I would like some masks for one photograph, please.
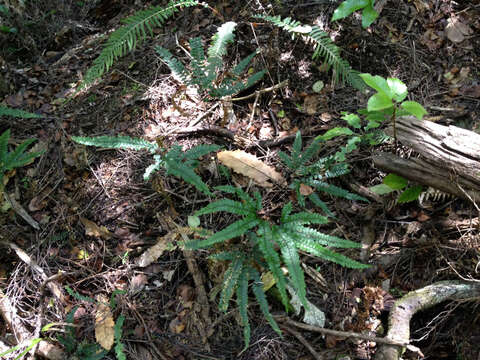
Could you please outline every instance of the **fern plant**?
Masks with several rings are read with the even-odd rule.
[[[278,223],[271,222],[259,216],[262,211],[262,198],[258,192],[254,193],[253,198],[241,189],[230,186],[218,186],[217,190],[236,196],[240,201],[224,198],[209,204],[196,212],[195,217],[218,212],[228,212],[241,218],[205,239],[188,242],[186,246],[192,249],[209,248],[218,243],[222,243],[238,238],[245,237],[249,241],[238,241],[227,246],[234,249],[212,255],[213,259],[229,261],[229,266],[224,275],[224,282],[220,297],[219,308],[223,311],[227,310],[231,299],[236,292],[244,332],[245,346],[249,345],[250,331],[247,313],[248,299],[248,285],[252,280],[252,290],[265,317],[274,330],[280,333],[280,329],[270,313],[258,268],[263,268],[272,273],[279,291],[282,303],[287,308],[289,304],[287,293],[287,283],[294,288],[304,306],[308,307],[306,297],[306,287],[298,250],[301,250],[325,260],[334,262],[346,267],[355,268],[364,268],[368,266],[333,251],[329,248],[360,248],[358,243],[322,233],[308,225],[323,224],[329,222],[326,217],[316,213],[306,212],[299,212],[292,214],[293,206],[291,202],[284,206]],[[288,279],[281,268],[285,265],[289,274]]]
[[[111,136],[89,137],[79,137],[73,136],[72,140],[83,145],[107,148],[141,150],[147,150],[153,155],[154,163],[145,169],[144,180],[149,180],[152,174],[162,168],[165,168],[168,175],[173,175],[196,187],[200,191],[208,195],[212,194],[208,187],[194,170],[198,165],[198,159],[203,156],[221,148],[217,145],[200,145],[184,152],[180,146],[175,145],[167,152],[156,143],[137,138],[133,138],[126,136],[121,136],[115,137]]]
[[[88,70],[83,81],[83,86],[90,84],[94,81],[102,76],[113,64],[116,59],[135,49],[137,45],[143,41],[147,35],[153,36],[153,29],[160,26],[177,12],[184,8],[200,5],[207,6],[207,5],[196,0],[172,0],[165,6],[158,6],[152,7],[146,10],[142,10],[127,18],[122,20],[125,25],[112,33],[109,37],[103,49],[98,57],[94,60],[93,64]]]
[[[367,199],[327,182],[329,180],[349,173],[349,168],[347,164],[343,162],[337,162],[335,155],[322,158],[312,163],[312,159],[318,154],[322,141],[329,139],[326,137],[318,137],[314,139],[310,145],[303,150],[301,133],[297,132],[290,156],[282,151],[278,152],[279,157],[287,168],[291,171],[291,183],[290,187],[295,191],[298,203],[303,207],[306,205],[305,199],[307,198],[314,204],[322,209],[327,215],[332,216],[333,214],[329,209],[325,202],[321,200],[317,192],[322,192],[333,196],[356,201],[368,201]]]
[[[365,86],[362,80],[359,76],[359,72],[353,69],[347,61],[341,57],[340,53],[341,49],[331,40],[328,33],[322,30],[317,26],[306,25],[289,17],[283,19],[279,16],[256,15],[253,17],[267,21],[291,34],[293,38],[300,37],[307,42],[314,44],[314,52],[312,59],[319,57],[323,58],[327,64],[333,68],[334,82],[348,82],[350,85],[359,90],[364,90]]]
[[[32,163],[35,158],[43,154],[43,152],[26,152],[26,150],[36,139],[28,139],[16,147],[14,151],[10,152],[8,150],[8,142],[10,138],[10,129],[7,129],[0,137],[0,193],[3,192],[4,182],[4,177],[6,172]]]
[[[242,60],[229,71],[224,71],[223,57],[227,54],[227,46],[234,41],[234,31],[237,23],[232,22],[227,22],[218,28],[217,32],[213,37],[211,43],[208,48],[206,56],[200,38],[193,38],[189,40],[191,60],[191,69],[188,69],[166,49],[161,47],[156,47],[157,52],[170,69],[176,78],[188,86],[196,86],[202,91],[206,92],[212,98],[219,98],[234,95],[252,86],[264,77],[265,70],[260,71],[253,74],[245,79],[242,79],[242,75],[257,52],[254,52]]]
[[[0,106],[0,117],[3,116],[8,116],[20,118],[41,118],[42,116],[38,114],[27,112],[19,109],[15,109],[3,106]]]

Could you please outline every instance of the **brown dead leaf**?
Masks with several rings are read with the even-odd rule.
[[[137,293],[141,291],[145,286],[148,282],[148,277],[144,274],[138,274],[133,277],[130,282],[130,291],[133,293]]]
[[[301,195],[306,196],[307,196],[313,193],[314,192],[313,188],[309,186],[302,183],[300,186],[299,191]]]
[[[85,218],[81,217],[80,216],[80,220],[85,227],[85,233],[87,236],[91,236],[99,238],[109,239],[113,236],[112,235],[105,226],[99,226],[93,222]]]
[[[256,182],[260,186],[269,188],[273,186],[271,181],[281,184],[285,184],[285,180],[280,173],[279,173],[272,167],[267,165],[253,155],[241,150],[236,150],[234,151],[223,151],[218,153],[217,156],[220,162],[224,165],[230,168],[236,172],[248,177]]]
[[[98,303],[96,312],[95,317],[95,334],[96,340],[105,350],[109,350],[112,348],[114,341],[114,320],[110,308],[108,304],[109,300],[105,295],[100,294],[96,298]]]
[[[466,36],[472,35],[473,31],[469,26],[463,23],[456,17],[452,17],[448,19],[447,24],[445,29],[446,35],[448,39],[455,43],[461,43],[465,39],[465,35]]]
[[[149,265],[155,261],[169,248],[173,250],[176,246],[174,242],[177,238],[179,234],[178,229],[171,231],[162,237],[159,237],[156,244],[147,250],[138,258],[137,257],[136,265],[140,267],[145,267]],[[192,230],[188,228],[184,230],[192,232]]]

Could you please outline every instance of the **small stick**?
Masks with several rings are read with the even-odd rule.
[[[252,97],[257,96],[257,92],[259,94],[261,94],[273,91],[279,89],[288,85],[288,79],[279,83],[268,88],[262,89],[254,92],[254,93],[247,95],[243,97],[236,98],[232,98],[231,101],[240,101],[252,98]]]
[[[310,343],[298,332],[289,327],[282,325],[282,328],[293,335],[295,337],[307,348],[315,359],[316,360],[325,360],[325,359],[321,354],[317,353]]]

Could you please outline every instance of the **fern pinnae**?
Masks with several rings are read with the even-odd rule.
[[[156,143],[152,143],[142,139],[127,137],[129,136],[116,136],[118,137],[110,136],[88,137],[83,137],[71,136],[72,140],[80,144],[105,148],[126,149],[137,150],[141,150],[145,149],[153,153],[158,149],[158,145]]]
[[[184,66],[179,60],[174,57],[170,51],[162,47],[158,46],[155,49],[156,51],[169,68],[175,77],[184,84],[188,84],[191,80],[190,76]]]
[[[241,202],[228,199],[221,199],[209,204],[203,208],[195,212],[195,216],[199,216],[208,214],[222,211],[227,212],[232,214],[248,216],[252,213],[252,209],[248,209]]]
[[[186,159],[191,160],[197,159],[208,154],[212,152],[218,151],[222,147],[217,145],[211,144],[202,144],[197,146],[196,146],[186,151],[185,151],[184,155]]]
[[[259,235],[261,235],[257,237],[257,243],[267,263],[269,269],[272,273],[276,281],[276,284],[281,296],[281,300],[287,310],[289,302],[286,289],[286,279],[284,274],[281,268],[280,258],[275,250],[274,245],[274,240],[272,234],[272,230],[269,223],[265,222],[260,223],[259,230]]]
[[[306,299],[306,287],[304,278],[304,274],[301,267],[299,255],[296,248],[293,240],[289,234],[278,227],[274,227],[273,234],[280,246],[280,250],[282,255],[283,260],[287,267],[289,271],[289,275],[297,291],[300,300],[305,307],[308,307]]]
[[[154,160],[154,163],[148,166],[145,170],[143,177],[145,181],[148,181],[153,173],[157,171],[161,168],[165,166],[165,163],[161,155],[155,155],[153,156]]]
[[[248,269],[250,278],[253,279],[252,288],[254,294],[257,300],[261,310],[267,320],[274,331],[281,335],[281,331],[270,312],[266,296],[263,290],[263,283],[257,270],[250,266]]]
[[[218,232],[217,232],[210,237],[204,240],[198,240],[187,243],[187,246],[192,249],[197,249],[210,247],[212,245],[217,243],[226,241],[231,239],[245,234],[249,230],[253,228],[259,224],[260,220],[252,216],[246,217],[235,222]]]
[[[282,220],[282,224],[293,223],[301,223],[305,224],[309,223],[314,224],[326,224],[328,223],[328,219],[324,216],[316,213],[310,212],[298,212],[296,213],[291,215],[286,218],[287,219]]]
[[[225,272],[223,279],[223,287],[221,293],[219,305],[219,309],[224,312],[226,312],[228,308],[229,302],[233,295],[237,281],[242,270],[243,266],[244,256],[236,256],[233,260]]]
[[[348,257],[341,254],[335,252],[325,247],[319,246],[311,246],[310,247],[311,243],[303,242],[299,242],[297,245],[299,249],[300,249],[318,257],[338,264],[344,267],[356,269],[362,269],[369,268],[369,265],[364,264],[356,261]]]
[[[244,335],[244,339],[245,343],[244,349],[248,348],[250,341],[251,331],[248,316],[248,289],[249,271],[247,267],[243,267],[240,274],[238,278],[238,283],[236,293],[237,298],[240,317],[242,323]]]
[[[168,175],[173,175],[182,179],[186,182],[196,187],[200,191],[207,195],[211,195],[211,191],[198,174],[196,174],[193,168],[189,166],[182,162],[179,162],[178,159],[171,159],[165,158],[165,167]]]
[[[44,116],[37,114],[28,112],[23,110],[10,108],[4,106],[0,106],[0,117],[3,116],[9,116],[18,118],[22,118],[26,119],[31,118],[41,118]]]
[[[346,190],[331,184],[322,181],[316,180],[308,181],[308,185],[315,187],[317,189],[334,196],[344,198],[350,200],[355,200],[368,202],[368,199],[356,194],[354,194]]]
[[[238,187],[233,186],[229,185],[224,185],[220,186],[216,186],[215,189],[224,192],[237,195],[240,199],[244,201],[248,208],[248,213],[253,213],[260,209],[261,207],[261,199],[260,201],[260,205],[253,200],[244,190]],[[247,215],[247,212],[245,212],[244,215]],[[258,193],[255,193],[255,197],[256,195]]]
[[[222,252],[210,255],[209,256],[208,258],[219,261],[232,261],[236,258],[240,256],[242,254],[238,251],[224,251]]]

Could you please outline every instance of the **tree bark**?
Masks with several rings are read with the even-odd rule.
[[[380,153],[373,156],[374,165],[387,172],[393,172],[408,179],[480,204],[480,134],[453,126],[445,126],[427,121],[420,121],[414,117],[401,117],[396,120],[396,136],[401,143],[417,152],[420,156],[415,158],[405,159],[386,153]]]

